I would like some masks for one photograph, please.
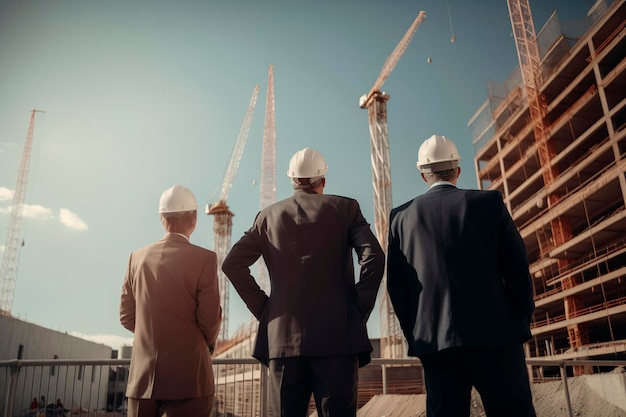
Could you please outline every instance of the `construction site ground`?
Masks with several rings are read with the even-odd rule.
[[[626,374],[622,368],[618,368],[615,372],[606,374],[586,375],[568,378],[568,386],[572,415],[576,416],[603,417],[626,417]],[[374,396],[363,406],[357,411],[357,417],[426,417],[426,394],[388,394]],[[559,380],[532,384],[533,400],[537,417],[569,417],[565,398],[563,382]],[[470,417],[486,417],[480,398],[477,392],[473,390]],[[313,412],[310,417],[317,417],[317,413]]]

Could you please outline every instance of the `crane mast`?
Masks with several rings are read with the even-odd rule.
[[[386,102],[390,97],[380,90],[385,81],[395,67],[407,48],[418,27],[426,16],[425,11],[420,11],[418,15],[391,54],[386,60],[376,81],[368,93],[360,98],[359,104],[361,108],[367,108],[370,134],[370,142],[374,198],[374,220],[377,237],[383,249],[387,251],[388,227],[389,214],[392,208],[392,199],[389,148]],[[381,334],[381,357],[386,358],[400,358],[404,356],[405,349],[401,330],[388,294],[386,290],[386,271],[381,286],[385,294],[381,297],[380,312]]]
[[[248,135],[253,116],[259,90],[259,86],[256,85],[251,98],[231,156],[223,182],[220,195],[218,202],[206,207],[206,213],[214,216],[213,233],[214,231],[214,249],[217,255],[218,261],[218,282],[222,308],[224,312],[218,339],[224,342],[228,337],[228,319],[229,295],[228,280],[221,268],[222,263],[231,247],[232,227],[232,218],[234,214],[229,208],[226,202],[240,162]]]
[[[262,159],[260,191],[260,211],[277,201],[276,200],[276,139],[275,116],[274,84],[273,71],[273,65],[269,65],[268,84],[266,102],[266,106],[262,152]],[[259,285],[264,291],[269,292],[269,279],[266,267],[262,260],[258,262],[259,272]]]
[[[553,184],[560,173],[558,167],[551,163],[556,154],[553,144],[549,140],[549,126],[547,120],[547,104],[544,96],[540,91],[543,81],[540,56],[530,6],[528,0],[508,0],[507,3],[517,51],[522,78],[527,96],[530,116],[545,188],[548,196],[547,201],[548,209],[552,208],[563,196],[551,189]],[[539,240],[542,253],[549,253],[549,247],[562,245],[572,238],[572,233],[569,219],[565,216],[558,216],[549,222],[552,236],[551,240]],[[571,347],[576,348],[588,343],[589,337],[585,324],[569,324],[567,329]],[[566,319],[575,317],[584,306],[583,299],[579,295],[575,294],[564,298]],[[563,289],[568,289],[581,283],[578,275],[574,274],[562,280]],[[557,260],[558,268],[563,271],[572,263],[571,259],[563,258]],[[584,367],[574,367],[575,376],[584,373]]]
[[[274,84],[273,77],[273,65],[269,65],[268,84],[266,103],[266,107],[262,153],[262,167],[260,191],[261,191],[260,202],[260,209],[262,210],[276,201],[276,141],[275,118]]]
[[[520,67],[522,78],[527,94],[530,115],[533,126],[533,131],[538,147],[539,157],[543,172],[544,183],[548,187],[554,180],[554,174],[550,168],[552,156],[547,142],[548,130],[545,121],[547,113],[547,107],[544,96],[540,92],[540,88],[543,83],[543,77],[541,72],[540,57],[530,7],[528,0],[508,0],[508,6]]]
[[[5,315],[11,315],[19,258],[19,252],[22,245],[20,242],[20,231],[23,214],[31,153],[36,112],[46,113],[44,111],[38,110],[32,110],[26,139],[17,179],[15,192],[13,198],[5,245],[0,272],[0,314]]]

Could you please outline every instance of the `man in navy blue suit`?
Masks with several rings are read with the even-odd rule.
[[[434,135],[423,143],[419,150],[417,166],[430,188],[428,192],[392,210],[390,217],[387,280],[389,294],[408,345],[408,355],[420,357],[424,371],[427,396],[427,413],[429,417],[454,416],[469,416],[472,386],[480,393],[487,416],[526,417],[535,416],[522,343],[531,338],[530,323],[534,309],[533,290],[524,243],[498,191],[458,190],[456,183],[460,172],[458,151],[453,142],[442,136]]]

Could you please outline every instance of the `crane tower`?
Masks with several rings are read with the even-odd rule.
[[[227,278],[221,269],[222,263],[230,249],[232,232],[232,218],[234,215],[226,203],[228,195],[230,190],[241,159],[251,124],[260,86],[256,85],[251,98],[231,156],[223,182],[220,195],[218,202],[206,207],[206,214],[214,216],[214,249],[217,255],[218,261],[218,282],[221,299],[222,308],[224,312],[218,339],[223,341],[229,337],[228,330],[228,321],[229,291]]]
[[[549,126],[547,120],[547,106],[545,98],[540,89],[543,84],[540,56],[530,6],[528,0],[508,0],[507,3],[517,51],[522,79],[527,95],[530,116],[545,188],[548,196],[547,201],[548,209],[552,208],[563,197],[558,192],[554,192],[551,188],[559,174],[558,167],[551,163],[556,154],[553,144],[549,140]],[[548,253],[547,246],[558,246],[564,244],[572,238],[572,234],[569,219],[564,216],[556,216],[550,223],[552,243],[545,239],[538,239],[543,253]],[[575,348],[588,343],[589,339],[586,327],[582,324],[570,324],[567,328],[570,345]],[[574,294],[565,298],[565,314],[568,319],[576,316],[578,311],[585,307],[580,295]],[[570,288],[580,283],[579,274],[573,274],[563,279],[562,284],[565,289]],[[563,258],[556,260],[560,270],[565,270],[573,260]],[[583,367],[575,367],[573,372],[577,375],[583,373]]]
[[[273,76],[273,65],[269,66],[264,129],[264,133],[262,151],[262,161],[260,191],[260,211],[277,201],[276,200],[276,140],[275,117],[274,83]],[[258,262],[259,272],[259,286],[268,294],[270,285],[266,267],[262,259]]]
[[[426,16],[425,11],[420,11],[418,15],[391,54],[386,60],[378,77],[368,94],[362,96],[359,103],[360,107],[368,109],[373,185],[374,190],[375,228],[378,239],[385,252],[387,248],[388,223],[389,215],[392,208],[391,179],[390,168],[386,102],[390,96],[381,91],[382,86],[407,48],[418,27]],[[386,272],[382,284],[384,295],[381,300],[380,312],[381,334],[381,357],[386,358],[399,358],[403,356],[405,351],[401,329],[394,313],[386,288]]]
[[[20,238],[20,231],[25,199],[33,137],[36,112],[44,113],[44,111],[32,109],[28,131],[25,143],[14,194],[6,238],[6,242],[2,260],[2,265],[0,271],[0,314],[5,315],[10,315],[12,307],[19,259],[19,251],[21,247]]]

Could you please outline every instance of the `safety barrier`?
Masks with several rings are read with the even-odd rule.
[[[89,360],[57,360],[10,360],[0,361],[0,393],[5,394],[0,399],[1,417],[122,417],[126,415],[126,402],[124,398],[130,359]],[[267,369],[252,358],[213,358],[216,392],[212,416],[263,417],[271,415],[268,404]],[[359,371],[359,407],[374,395],[383,394],[419,394],[425,392],[420,362],[416,359],[375,359],[370,364]],[[554,360],[538,358],[529,358],[526,363],[531,367],[550,367],[559,369],[565,396],[565,407],[569,416],[573,416],[568,387],[568,368],[581,367],[592,367],[598,373],[620,366],[626,367],[626,360]],[[43,407],[29,408],[32,400],[41,401],[43,396]],[[63,405],[62,409],[54,407],[58,398]]]

